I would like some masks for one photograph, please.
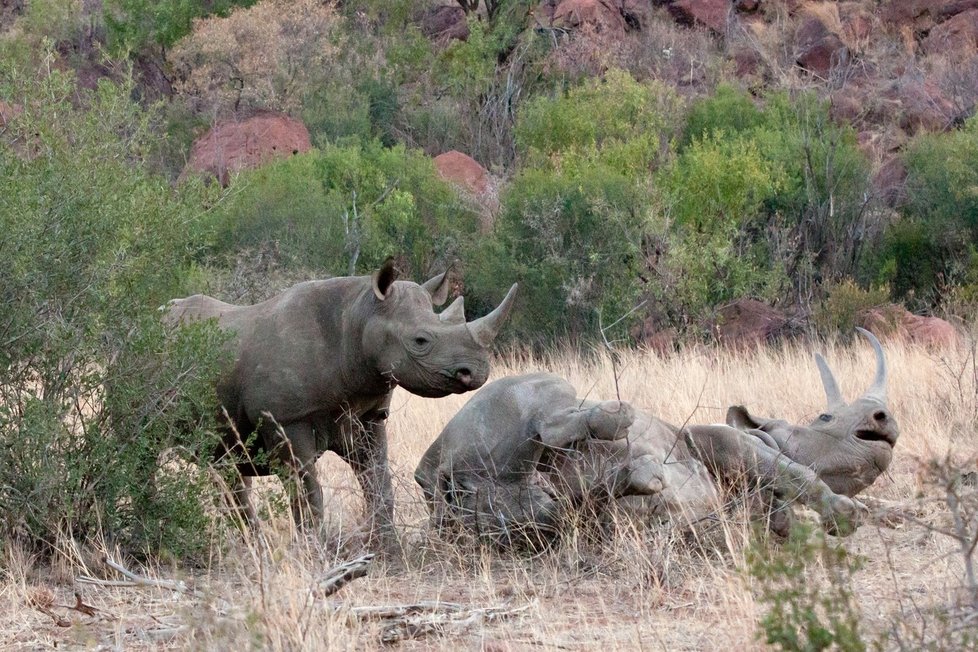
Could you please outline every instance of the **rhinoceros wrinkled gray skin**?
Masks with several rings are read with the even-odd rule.
[[[232,420],[216,456],[234,455],[242,478],[234,493],[245,519],[254,524],[256,518],[248,497],[250,477],[270,474],[278,467],[292,470],[303,487],[291,505],[298,525],[321,524],[324,498],[315,470],[315,462],[324,451],[333,451],[350,464],[365,494],[373,534],[382,534],[388,543],[393,540],[393,497],[387,459],[386,419],[395,385],[422,396],[437,397],[478,389],[489,375],[489,347],[513,307],[517,285],[490,315],[466,323],[462,297],[438,315],[432,308],[446,302],[449,287],[447,271],[421,285],[399,279],[391,260],[371,276],[339,277],[301,283],[264,302],[250,306],[234,306],[200,294],[169,302],[164,320],[171,324],[214,318],[222,329],[230,330],[234,361],[217,385],[218,398]]]
[[[505,378],[489,384],[474,396],[448,424],[423,457],[415,473],[437,524],[459,523],[482,538],[504,546],[539,548],[560,533],[564,510],[593,501],[619,501],[642,516],[681,519],[691,523],[717,509],[720,487],[743,483],[757,487],[771,510],[771,528],[784,534],[791,511],[780,508],[797,500],[818,511],[828,532],[845,535],[855,527],[866,508],[852,497],[874,481],[889,465],[899,427],[886,407],[886,364],[881,345],[870,332],[859,329],[873,345],[878,360],[876,377],[870,389],[852,404],[845,404],[825,359],[816,356],[828,400],[826,412],[806,426],[752,416],[742,405],[729,408],[726,424],[688,426],[682,430],[619,401],[598,402],[581,400],[568,382],[548,373]]]

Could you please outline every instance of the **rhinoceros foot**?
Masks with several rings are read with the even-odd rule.
[[[600,402],[589,410],[587,418],[587,424],[591,435],[597,439],[610,440],[620,439],[626,436],[635,418],[635,410],[628,402],[614,400]]]

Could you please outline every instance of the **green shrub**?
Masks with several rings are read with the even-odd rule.
[[[505,332],[526,346],[540,346],[568,336],[577,343],[581,340],[600,341],[599,314],[605,326],[624,316],[638,303],[641,286],[638,281],[641,268],[640,248],[646,215],[641,206],[646,198],[641,185],[606,168],[596,167],[587,174],[572,177],[543,170],[525,170],[503,195],[503,207],[492,241],[479,243],[468,259],[471,271],[467,278],[472,304],[482,306],[500,297],[514,280],[521,283],[520,307],[513,315]],[[613,336],[627,332],[627,319]]]
[[[213,198],[191,182],[175,193],[164,180],[149,173],[142,157],[148,150],[150,116],[131,100],[133,86],[102,81],[93,93],[80,92],[70,76],[54,71],[13,69],[0,62],[3,94],[26,108],[10,125],[0,151],[0,244],[5,263],[0,269],[4,308],[0,315],[0,507],[0,538],[18,536],[27,546],[52,550],[63,536],[90,537],[100,534],[133,550],[168,550],[180,555],[202,550],[214,530],[204,510],[203,470],[158,469],[157,459],[175,444],[193,451],[206,451],[214,439],[210,420],[216,412],[212,378],[223,356],[218,336],[204,327],[175,339],[165,338],[156,309],[169,298],[183,294],[185,272],[197,245],[197,214]]]
[[[601,79],[591,80],[559,97],[539,96],[527,102],[520,114],[515,133],[518,150],[524,158],[522,166],[562,168],[570,166],[584,168],[599,162],[624,175],[644,177],[657,165],[660,153],[675,131],[680,101],[672,90],[658,82],[638,83],[626,72],[611,70]]]
[[[885,306],[889,303],[889,289],[885,287],[863,289],[851,279],[845,279],[837,283],[829,284],[822,289],[826,296],[816,307],[813,316],[814,325],[825,336],[841,335],[847,337],[853,333],[856,326],[860,325],[860,316],[868,310]],[[885,333],[878,333],[881,337]]]
[[[142,50],[148,46],[161,46],[167,49],[190,32],[193,20],[210,15],[225,16],[233,7],[247,7],[253,5],[257,0],[104,0],[104,16],[110,48],[117,53]]]
[[[454,191],[438,177],[431,160],[421,152],[400,146],[386,148],[376,140],[363,144],[331,145],[241,174],[234,183],[235,193],[209,217],[213,229],[214,255],[223,258],[273,241],[287,268],[325,271],[331,274],[368,273],[390,255],[398,257],[407,276],[421,275],[447,265],[477,231],[478,215],[464,207]]]
[[[697,140],[702,140],[721,132],[730,137],[735,137],[744,132],[749,132],[763,124],[764,117],[760,109],[756,107],[750,93],[726,84],[720,84],[713,96],[694,102],[687,115],[680,147],[685,147]]]
[[[933,307],[939,303],[947,287],[970,282],[976,260],[974,249],[978,239],[978,127],[978,120],[971,118],[961,130],[946,133],[921,135],[909,144],[905,158],[908,172],[906,185],[908,202],[904,210],[904,218],[889,231],[877,270],[878,275],[891,283],[895,297],[921,308]]]
[[[860,559],[849,554],[844,547],[831,545],[823,532],[799,524],[793,527],[788,539],[780,548],[772,548],[768,541],[760,539],[748,550],[746,570],[755,587],[755,593],[768,610],[761,619],[758,637],[776,649],[797,652],[833,649],[849,652],[864,652],[867,648],[861,630],[858,603],[851,587],[851,577],[861,566]]]

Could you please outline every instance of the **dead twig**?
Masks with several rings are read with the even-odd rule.
[[[334,606],[334,610],[347,612],[353,621],[380,621],[382,625],[380,636],[381,643],[388,645],[405,640],[421,638],[430,634],[441,635],[458,631],[474,625],[480,625],[511,617],[528,609],[530,605],[513,608],[507,606],[474,608],[455,603],[432,601],[425,601],[420,603],[401,605],[350,607]]]
[[[75,578],[77,582],[106,587],[111,586],[146,586],[162,588],[198,598],[205,597],[201,593],[190,587],[183,580],[174,580],[151,578],[136,574],[106,555],[105,563],[128,579],[124,581],[112,580],[104,580],[84,575]]]
[[[366,554],[353,560],[334,566],[315,582],[313,591],[316,596],[322,598],[331,596],[353,580],[366,575],[370,564],[375,556],[374,554]]]

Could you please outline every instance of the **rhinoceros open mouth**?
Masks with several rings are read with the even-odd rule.
[[[892,447],[895,446],[896,440],[896,436],[888,432],[882,432],[875,430],[860,429],[855,432],[856,438],[865,441],[884,441]]]

